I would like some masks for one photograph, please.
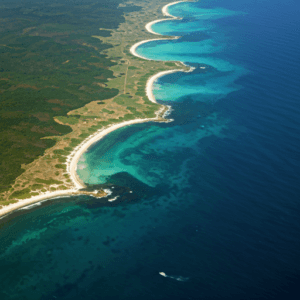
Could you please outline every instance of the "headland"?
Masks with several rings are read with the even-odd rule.
[[[153,121],[158,122],[170,122],[165,118],[171,108],[157,103],[152,91],[153,83],[160,77],[175,72],[189,72],[193,69],[179,62],[159,62],[142,57],[136,53],[136,48],[142,44],[150,41],[166,39],[176,39],[180,37],[167,37],[160,39],[150,39],[151,34],[156,34],[150,27],[155,23],[166,20],[178,19],[167,12],[168,7],[177,3],[186,1],[180,1],[167,4],[162,9],[163,14],[172,19],[151,20],[154,16],[159,16],[157,12],[163,3],[155,0],[146,2],[142,4],[134,3],[141,6],[141,11],[125,14],[126,21],[120,25],[117,30],[112,30],[110,37],[92,36],[108,44],[114,46],[102,52],[117,63],[112,69],[114,77],[104,86],[111,88],[116,88],[120,91],[117,96],[104,101],[105,107],[99,111],[97,103],[93,102],[69,114],[71,120],[73,115],[81,115],[76,124],[62,118],[55,119],[58,123],[67,124],[73,129],[72,133],[62,139],[58,139],[55,146],[47,151],[43,157],[28,166],[24,175],[27,185],[25,189],[20,189],[17,184],[11,193],[7,194],[8,203],[0,208],[0,217],[15,210],[44,200],[58,197],[84,194],[96,197],[102,197],[107,195],[104,191],[88,192],[82,190],[85,186],[78,176],[76,171],[79,158],[90,146],[100,140],[105,136],[116,129],[134,124]],[[36,177],[35,173],[41,173],[44,167],[53,168],[50,179]],[[178,69],[178,63],[182,64],[182,69]],[[147,39],[140,41],[143,36]],[[141,28],[146,28],[146,32]],[[97,116],[95,110],[99,112]],[[92,113],[92,118],[88,116]],[[22,177],[21,181],[25,181]]]

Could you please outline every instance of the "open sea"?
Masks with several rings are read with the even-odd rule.
[[[169,8],[169,13],[183,19],[156,23],[152,29],[158,33],[183,37],[177,40],[155,41],[141,45],[137,50],[138,54],[156,60],[181,61],[196,68],[192,73],[179,72],[162,77],[154,85],[154,93],[158,102],[172,106],[171,123],[146,123],[123,128],[111,133],[92,147],[80,160],[78,174],[87,183],[110,188],[113,192],[108,199],[118,198],[112,202],[81,196],[45,201],[41,205],[19,211],[0,221],[0,300],[42,299],[128,300],[137,299],[151,300],[220,299],[300,299],[300,28],[300,2],[293,0],[204,0],[200,2],[179,3]]]

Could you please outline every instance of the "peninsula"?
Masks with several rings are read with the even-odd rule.
[[[63,196],[84,194],[96,197],[102,197],[107,195],[105,191],[95,191],[91,192],[81,191],[86,187],[77,175],[76,169],[79,158],[92,144],[98,141],[110,132],[122,127],[144,122],[170,122],[165,117],[170,107],[158,104],[152,92],[152,86],[156,79],[166,74],[179,71],[188,72],[192,69],[179,62],[166,62],[149,60],[136,54],[136,49],[139,45],[153,40],[153,34],[157,34],[151,30],[151,25],[161,20],[151,21],[164,15],[169,17],[162,20],[174,20],[177,18],[170,15],[167,10],[169,6],[178,2],[170,3],[163,1],[152,1],[138,2],[132,1],[121,3],[120,7],[133,6],[141,9],[124,14],[125,22],[120,24],[117,29],[109,30],[110,34],[93,35],[93,39],[97,39],[109,47],[100,53],[110,59],[114,64],[110,69],[114,75],[106,82],[95,82],[94,84],[120,92],[113,97],[92,101],[82,107],[69,112],[66,116],[56,116],[55,121],[59,124],[68,126],[73,130],[62,136],[53,136],[43,138],[54,140],[56,145],[47,149],[44,154],[28,164],[22,166],[24,172],[16,178],[10,189],[1,193],[0,198],[0,217],[14,210],[46,199]],[[159,39],[173,39],[179,37],[164,37]],[[106,30],[100,27],[100,32]]]

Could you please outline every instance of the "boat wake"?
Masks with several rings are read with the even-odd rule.
[[[167,278],[173,279],[179,281],[185,282],[186,281],[190,279],[188,277],[176,276],[167,275],[165,272],[159,272],[160,275]]]

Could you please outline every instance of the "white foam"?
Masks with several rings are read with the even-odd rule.
[[[39,202],[32,204],[21,208],[18,210],[27,210],[37,206],[40,206],[41,204],[41,202]]]
[[[120,197],[118,196],[117,196],[113,198],[108,200],[110,202],[112,202],[118,199]]]
[[[112,194],[112,191],[109,189],[105,189],[103,190],[107,195],[108,196]]]

